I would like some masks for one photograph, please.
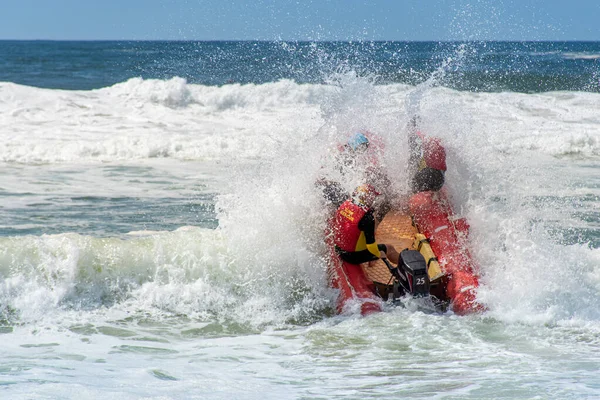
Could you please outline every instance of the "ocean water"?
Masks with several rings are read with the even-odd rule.
[[[0,335],[0,397],[8,399],[336,399],[405,398],[466,399],[600,399],[600,43],[554,42],[407,43],[171,42],[4,42],[0,42]],[[424,132],[442,138],[448,153],[447,187],[456,212],[470,221],[472,252],[482,275],[478,297],[488,310],[478,315],[430,314],[411,301],[364,318],[357,312],[334,315],[335,291],[328,288],[322,238],[327,214],[312,183],[321,173],[334,171],[331,159],[337,145],[356,129],[370,129],[385,145],[384,164],[397,192],[407,193],[407,122],[418,113]]]

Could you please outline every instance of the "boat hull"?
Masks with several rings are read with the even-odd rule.
[[[476,300],[476,292],[478,285],[477,270],[472,261],[468,247],[468,224],[462,219],[455,218],[444,191],[417,193],[411,197],[406,208],[389,212],[378,226],[376,232],[378,243],[392,244],[399,252],[405,249],[418,250],[423,255],[427,264],[431,295],[440,301],[450,303],[453,312],[462,315],[482,310],[481,305]],[[338,301],[336,306],[338,313],[343,313],[358,302],[363,315],[382,310],[383,303],[393,292],[393,279],[388,267],[380,260],[357,265],[342,261],[336,252],[331,236],[328,236],[329,260],[329,273],[331,286],[340,290]]]

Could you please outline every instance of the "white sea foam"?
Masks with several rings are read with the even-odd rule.
[[[330,397],[369,396],[373,391],[348,393],[348,381],[409,397],[424,393],[450,393],[458,397],[488,398],[519,377],[515,397],[567,397],[573,390],[572,381],[583,382],[577,393],[589,394],[597,385],[597,350],[600,315],[600,267],[598,250],[582,240],[565,240],[570,230],[597,232],[599,137],[598,94],[567,92],[536,94],[459,92],[431,85],[414,95],[412,87],[400,85],[377,86],[347,73],[326,85],[300,85],[287,81],[262,85],[199,86],[177,79],[166,81],[133,79],[106,89],[80,92],[39,89],[0,83],[0,149],[3,217],[24,216],[23,226],[49,224],[57,206],[78,213],[72,198],[98,197],[83,217],[82,227],[96,219],[126,225],[129,235],[100,235],[76,231],[61,234],[6,236],[0,239],[0,321],[9,327],[2,353],[11,370],[4,375],[10,395],[70,397],[75,389],[88,398],[128,397],[113,387],[126,388],[130,399],[151,396],[186,399],[190,393],[204,397],[282,398],[282,387],[290,388],[301,397],[314,397],[316,392],[298,381],[323,382]],[[333,159],[337,146],[357,129],[369,129],[385,143],[384,164],[398,193],[406,193],[407,121],[415,111],[422,117],[422,131],[442,138],[448,153],[447,186],[457,213],[470,221],[473,255],[481,270],[480,300],[489,308],[483,316],[428,315],[412,309],[397,309],[363,319],[355,315],[330,318],[336,292],[328,288],[322,238],[327,212],[313,183],[322,174],[335,175],[349,191],[361,178],[337,176]],[[217,229],[183,226],[178,229],[159,229],[145,220],[121,221],[128,213],[145,212],[138,202],[124,207],[124,214],[90,214],[94,210],[121,198],[155,201],[161,207],[170,199],[184,204],[199,194],[216,194]],[[498,382],[496,388],[484,388],[473,382]]]
[[[406,121],[416,109],[422,117],[422,129],[443,139],[448,152],[448,187],[459,214],[468,216],[472,226],[475,257],[480,261],[483,277],[482,300],[501,315],[539,308],[533,319],[567,318],[577,307],[566,303],[558,311],[538,305],[558,292],[576,290],[574,277],[588,267],[590,276],[597,274],[586,248],[562,246],[546,231],[572,219],[573,211],[594,213],[593,203],[583,202],[575,209],[564,200],[577,191],[578,198],[599,195],[594,186],[580,186],[587,178],[567,161],[574,156],[593,165],[600,154],[600,120],[596,110],[599,94],[566,92],[536,94],[460,92],[433,86],[412,96],[414,88],[403,85],[377,86],[347,74],[332,80],[332,85],[299,85],[289,81],[260,85],[227,85],[220,87],[191,85],[178,78],[167,81],[133,79],[106,89],[88,91],[67,91],[40,89],[5,83],[0,85],[1,134],[0,155],[7,171],[3,187],[9,193],[39,193],[39,201],[58,201],[64,196],[104,195],[112,196],[189,198],[195,192],[188,190],[199,179],[219,194],[217,207],[223,251],[215,260],[196,258],[194,265],[228,264],[221,274],[228,276],[234,268],[250,292],[259,293],[266,283],[274,293],[253,299],[236,311],[241,315],[257,308],[263,309],[261,323],[291,318],[277,307],[266,313],[265,305],[276,297],[286,299],[287,286],[279,286],[281,277],[294,276],[299,287],[307,286],[317,294],[325,285],[324,264],[320,258],[325,215],[313,182],[324,173],[336,174],[331,152],[355,129],[370,129],[386,144],[384,163],[398,192],[406,193]],[[42,315],[71,296],[83,269],[91,268],[85,255],[94,239],[85,236],[19,239],[4,256],[13,258],[4,290],[14,307]],[[208,290],[197,276],[183,281],[182,286],[158,279],[161,262],[148,260],[150,278],[134,283],[146,303],[178,312],[215,309],[191,302],[191,293]],[[128,241],[115,240],[108,248],[130,254],[121,258],[123,276],[106,278],[122,282],[139,275],[137,255],[149,240],[165,240],[172,234],[133,226]],[[568,275],[554,275],[554,289],[529,291],[539,283],[535,272],[566,263],[572,266]],[[205,303],[231,306],[225,293],[232,289],[231,284],[212,286],[216,292]],[[3,200],[6,208],[27,208],[32,200],[13,196]],[[141,171],[108,173],[99,166],[137,165]],[[52,282],[41,284],[25,267],[43,268],[35,276],[55,277]],[[574,221],[578,229],[597,229],[597,222]],[[27,305],[21,302],[46,296],[55,300]],[[518,304],[505,300],[509,294],[529,297]],[[351,177],[342,182],[348,191],[360,181]],[[189,268],[178,261],[171,271]],[[154,258],[159,257],[156,248],[147,249]],[[301,301],[313,302],[316,298],[310,294]],[[192,232],[177,231],[177,235],[196,235]],[[588,306],[590,319],[597,318]],[[58,200],[47,200],[51,192]],[[523,286],[515,278],[530,282]],[[587,293],[589,285],[578,288]],[[67,254],[47,257],[41,254]]]
[[[593,60],[600,59],[600,54],[596,53],[584,52],[568,52],[562,54],[564,58],[574,60]]]
[[[109,88],[86,92],[39,89],[7,83],[0,84],[0,110],[1,134],[4,139],[0,147],[1,161],[24,163],[57,163],[87,161],[120,161],[159,158],[174,158],[182,160],[211,160],[235,157],[255,157],[269,149],[284,135],[287,124],[281,124],[292,114],[304,113],[306,123],[318,119],[316,100],[332,89],[324,86],[301,86],[286,82],[262,85],[210,87],[186,84],[183,79],[175,78],[167,81],[133,79]]]
[[[134,79],[108,88],[90,91],[67,91],[32,88],[8,83],[0,83],[0,134],[4,139],[0,145],[0,161],[31,164],[100,161],[106,162],[160,158],[173,158],[181,160],[220,160],[234,157],[255,158],[270,154],[279,141],[284,141],[300,127],[317,131],[323,123],[323,112],[334,102],[336,112],[341,110],[342,102],[339,87],[324,85],[299,85],[289,81],[257,85],[229,85],[214,87],[187,84],[183,79],[175,78],[168,81]],[[479,125],[479,129],[500,147],[518,149],[533,149],[550,155],[573,154],[592,156],[600,155],[599,132],[600,122],[596,110],[599,94],[570,92],[527,95],[512,93],[480,94],[434,89],[421,107],[439,108],[434,112],[447,114],[449,102],[459,105],[462,113]],[[364,96],[367,91],[377,98],[381,107],[376,117],[363,116],[362,124],[381,125],[381,115],[392,116],[403,107],[403,99],[412,89],[403,85],[380,86],[375,89],[364,89],[355,84],[355,90],[344,90],[344,95],[363,99],[364,104],[375,104]],[[336,114],[340,129],[348,119],[343,112]]]

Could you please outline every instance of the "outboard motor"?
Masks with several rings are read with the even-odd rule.
[[[426,262],[423,256],[419,251],[405,249],[400,254],[398,266],[400,274],[402,274],[406,277],[406,281],[401,283],[407,290],[407,292],[416,297],[425,297],[430,295],[430,284],[428,275]]]

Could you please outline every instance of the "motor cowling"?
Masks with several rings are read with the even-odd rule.
[[[425,259],[419,251],[405,249],[400,254],[398,266],[407,278],[408,287],[410,294],[416,297],[422,297],[429,296],[430,292],[430,283],[427,271],[427,267]]]

